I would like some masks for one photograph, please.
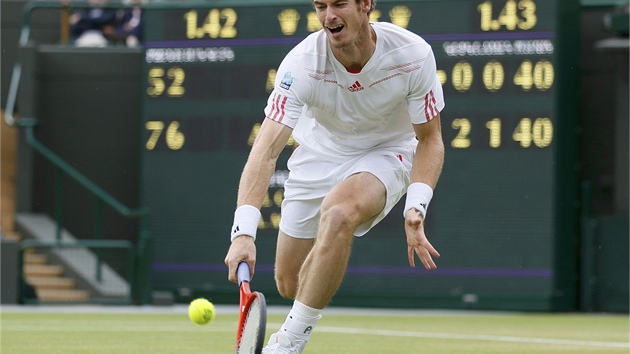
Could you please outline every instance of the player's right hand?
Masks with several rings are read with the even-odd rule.
[[[238,265],[242,262],[247,262],[250,269],[250,278],[253,278],[255,272],[256,254],[256,246],[252,237],[246,235],[242,235],[235,238],[229,249],[224,262],[228,267],[228,280],[234,283],[238,283],[237,272]]]

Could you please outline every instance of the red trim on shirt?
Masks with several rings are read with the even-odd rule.
[[[275,95],[269,116],[271,119],[279,123],[283,120],[285,113],[285,106],[287,101],[287,97],[279,94],[275,94]]]
[[[432,120],[435,116],[437,116],[439,112],[436,105],[436,100],[433,92],[432,90],[426,95],[425,96],[425,107],[424,111],[427,122],[428,121]]]

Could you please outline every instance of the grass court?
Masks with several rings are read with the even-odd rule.
[[[630,353],[630,324],[628,315],[613,314],[513,313],[500,312],[343,309],[329,308],[319,323],[304,354],[325,354],[477,353]],[[214,321],[204,326],[195,325],[187,318],[187,306],[176,305],[171,307],[63,306],[5,306],[1,308],[0,352],[4,354],[53,353],[109,353],[113,354],[132,353],[234,353],[234,341],[237,319],[237,306],[217,306],[217,315]],[[289,309],[269,307],[267,337],[281,325]]]

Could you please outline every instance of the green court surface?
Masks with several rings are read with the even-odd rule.
[[[330,308],[318,324],[304,353],[346,354],[351,353],[535,353],[630,353],[630,324],[628,315],[521,313],[458,311],[441,311],[346,309]],[[60,307],[14,306],[1,308],[0,352],[4,354],[27,353],[233,353],[237,318],[236,306],[218,306],[216,319],[208,325],[198,326],[188,320],[186,306],[177,305],[170,307]],[[267,337],[280,326],[286,315],[287,308],[269,308]]]

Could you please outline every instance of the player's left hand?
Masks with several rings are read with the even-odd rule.
[[[415,268],[415,260],[414,253],[418,255],[422,263],[427,270],[438,269],[432,257],[432,256],[438,258],[441,256],[428,240],[424,232],[423,219],[421,213],[413,208],[406,212],[405,217],[405,230],[408,247],[408,257],[410,266]]]

